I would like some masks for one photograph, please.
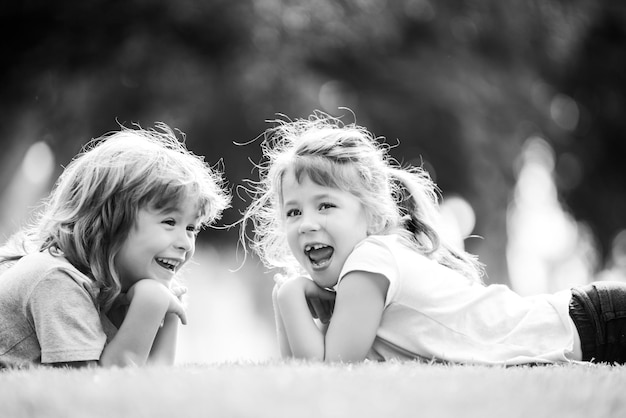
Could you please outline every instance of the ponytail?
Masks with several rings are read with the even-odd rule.
[[[410,242],[423,254],[450,268],[459,272],[472,281],[481,282],[484,268],[478,261],[476,257],[449,244],[438,232],[441,221],[438,202],[440,194],[438,189],[424,170],[417,167],[405,168],[407,169],[390,168],[391,177],[395,185],[394,192],[396,196],[396,200],[402,219],[401,227],[406,231]]]

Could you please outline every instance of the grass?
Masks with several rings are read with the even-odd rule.
[[[43,417],[75,418],[162,417],[316,417],[377,417],[513,417],[573,417],[626,417],[626,366],[587,365],[583,364],[533,367],[499,367],[455,366],[412,362],[366,363],[354,365],[332,365],[277,360],[270,299],[272,280],[259,266],[251,263],[233,273],[231,268],[239,266],[231,250],[206,247],[196,253],[196,262],[190,266],[185,283],[189,288],[189,324],[182,329],[179,345],[179,362],[176,366],[158,368],[65,370],[42,368],[0,371],[0,418]]]
[[[572,365],[503,368],[497,367],[436,365],[412,362],[366,363],[354,365],[330,365],[293,361],[269,361],[209,364],[188,364],[165,368],[66,370],[41,368],[0,372],[0,416],[5,417],[273,417],[524,417],[626,417],[626,366]]]

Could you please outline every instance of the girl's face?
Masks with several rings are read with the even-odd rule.
[[[358,243],[367,237],[367,217],[361,202],[351,193],[337,189],[318,185],[305,176],[298,182],[293,172],[289,171],[284,174],[282,189],[283,204],[282,208],[283,220],[289,246],[294,256],[320,287],[331,288],[336,285],[342,268],[347,258]]]
[[[114,262],[122,284],[122,291],[127,291],[133,284],[142,279],[151,279],[156,280],[169,287],[175,274],[191,257],[195,250],[195,242],[198,228],[200,224],[197,207],[190,202],[186,202],[175,209],[158,210],[147,208],[143,208],[138,211],[136,222],[115,258]]]

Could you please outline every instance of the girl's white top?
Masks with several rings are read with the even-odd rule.
[[[345,264],[339,280],[352,271],[363,271],[383,275],[389,282],[384,311],[375,341],[368,355],[371,360],[407,359],[421,359],[480,364],[503,364],[546,363],[570,361],[573,348],[575,327],[569,315],[570,290],[552,294],[522,297],[503,285],[485,285],[470,282],[467,278],[410,248],[399,235],[369,236],[357,245]]]

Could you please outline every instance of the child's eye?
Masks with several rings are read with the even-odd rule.
[[[326,202],[319,204],[319,209],[322,210],[328,209],[336,207],[336,205],[332,203]]]
[[[287,209],[286,216],[287,218],[297,216],[301,213],[299,209],[289,209],[288,211]]]
[[[202,229],[201,226],[190,225],[187,227],[187,231],[194,233],[195,235],[199,234],[199,233],[201,230]]]
[[[170,226],[174,226],[176,225],[176,221],[173,219],[167,219],[162,222],[162,223],[166,224]]]

